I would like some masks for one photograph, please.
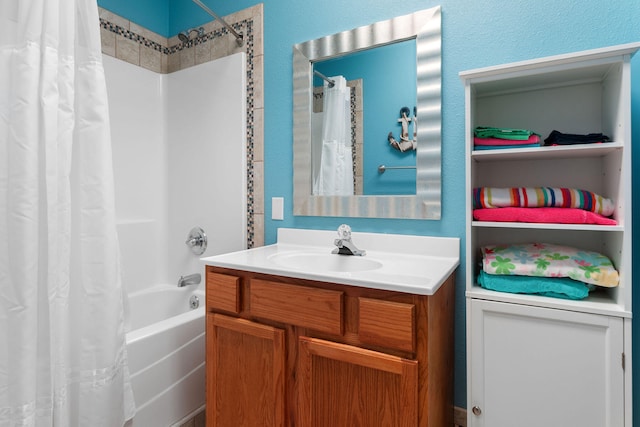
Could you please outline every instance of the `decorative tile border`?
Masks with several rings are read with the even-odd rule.
[[[246,135],[247,147],[246,151],[247,171],[247,247],[251,248],[255,246],[255,224],[254,220],[255,208],[255,202],[254,195],[255,191],[254,156],[254,82],[254,63],[253,22],[246,21],[246,30],[244,37],[247,61],[246,68]],[[241,29],[233,27],[236,31],[240,31]]]
[[[264,135],[262,120],[256,121],[256,113],[263,117],[263,107],[262,34],[263,5],[259,4],[224,18],[237,31],[243,34],[244,43],[242,47],[237,46],[235,39],[220,23],[213,21],[204,25],[205,34],[194,38],[185,43],[180,42],[177,37],[165,38],[104,9],[100,8],[100,21],[103,53],[148,69],[165,74],[242,51],[246,52],[246,106],[247,206],[247,248],[264,245],[264,213],[263,158],[262,154]],[[227,43],[229,37],[233,38],[233,43]],[[205,45],[210,49],[207,56]],[[197,54],[204,50],[204,54]]]
[[[155,50],[164,54],[168,54],[169,52],[167,47],[155,41],[149,39],[128,29],[122,27],[114,23],[107,21],[106,19],[100,18],[100,27],[106,30],[138,43],[146,47],[149,47]]]

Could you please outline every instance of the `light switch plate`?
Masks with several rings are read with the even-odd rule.
[[[283,220],[284,218],[283,206],[284,204],[284,198],[282,197],[272,197],[272,220]]]

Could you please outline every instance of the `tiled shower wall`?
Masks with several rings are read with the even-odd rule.
[[[247,121],[246,125],[247,159],[247,247],[250,248],[264,245],[264,159],[263,155],[264,139],[263,120],[264,116],[263,89],[263,4],[253,6],[222,18],[245,37],[243,46],[238,46],[235,37],[227,31],[223,24],[215,20],[203,25],[204,31],[203,36],[193,38],[186,43],[182,43],[177,36],[167,38],[150,31],[103,8],[99,8],[102,46],[102,53],[158,73],[166,74],[243,51],[246,53],[246,89]]]

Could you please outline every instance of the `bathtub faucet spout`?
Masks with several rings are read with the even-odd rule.
[[[196,274],[192,274],[185,276],[181,276],[178,282],[178,287],[183,287],[189,285],[196,285],[200,283],[201,281],[201,274],[197,273]]]

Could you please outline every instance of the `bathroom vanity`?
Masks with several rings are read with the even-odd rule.
[[[331,254],[334,231],[280,229],[276,245],[202,259],[206,265],[207,355],[207,426],[216,426],[438,426],[452,426],[454,273],[459,261],[459,240],[455,238],[437,238],[353,232],[353,242],[368,253],[362,257]]]

